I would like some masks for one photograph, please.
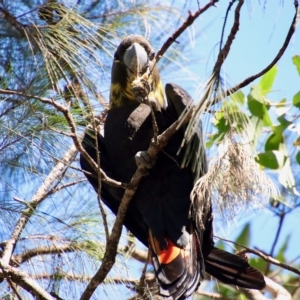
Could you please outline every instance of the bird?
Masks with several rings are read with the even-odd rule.
[[[141,163],[147,168],[147,174],[142,179],[129,205],[124,222],[125,227],[150,250],[151,258],[159,288],[160,295],[166,300],[185,299],[192,295],[198,288],[206,273],[225,283],[245,288],[262,290],[265,286],[264,276],[249,264],[245,258],[215,247],[213,237],[213,219],[211,199],[207,199],[208,209],[202,212],[202,227],[197,223],[190,195],[193,188],[196,176],[190,165],[181,166],[185,151],[178,151],[181,147],[186,125],[178,129],[154,160],[147,155],[147,150],[155,131],[153,124],[154,115],[159,135],[178,119],[186,108],[193,106],[193,100],[186,90],[178,85],[171,83],[166,84],[164,91],[155,59],[155,51],[144,37],[132,34],[125,37],[117,48],[114,55],[111,73],[110,99],[108,111],[104,125],[104,136],[90,129],[86,131],[82,144],[87,153],[96,161],[99,154],[101,167],[110,178],[127,184]],[[102,200],[116,215],[125,190],[102,181],[100,194]],[[193,138],[193,142],[204,149],[198,163],[201,167],[200,177],[207,173],[207,163],[201,125]],[[80,163],[90,184],[98,192],[98,175],[81,154]]]

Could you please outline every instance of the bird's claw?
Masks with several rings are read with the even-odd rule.
[[[156,160],[150,156],[148,152],[146,151],[139,151],[135,156],[135,160],[138,167],[141,166],[146,167],[144,168],[151,169],[155,164]]]
[[[154,111],[158,110],[158,108],[156,100],[150,97],[149,97],[146,95],[136,92],[135,93],[135,97],[138,102],[142,104],[143,103],[147,105],[151,106]]]
[[[133,82],[133,90],[135,97],[138,102],[142,104],[143,103],[149,105],[154,109],[152,110],[157,110],[157,104],[156,100],[148,96],[151,91],[151,87],[150,83],[146,80],[142,79],[142,80]]]

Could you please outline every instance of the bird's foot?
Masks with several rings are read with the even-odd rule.
[[[138,167],[140,166],[144,166],[145,168],[150,169],[155,165],[156,160],[150,156],[148,152],[146,151],[139,151],[135,156],[135,160]]]

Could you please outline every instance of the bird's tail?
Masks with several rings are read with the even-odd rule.
[[[255,289],[262,290],[265,286],[264,276],[257,270],[251,267],[246,260],[239,256],[235,255],[223,250],[213,247],[212,251],[209,254],[205,259],[205,268],[206,272],[222,282],[228,284],[232,284],[241,287],[251,289]]]
[[[190,238],[189,242],[185,248],[183,249],[177,246],[169,239],[165,240],[167,244],[166,249],[162,249],[159,243],[150,232],[149,235],[149,240],[153,265],[155,270],[156,277],[160,287],[160,293],[166,300],[183,299],[190,296],[198,287],[200,284],[200,279],[204,276],[200,272],[203,268],[203,260],[199,258],[199,241],[195,235],[196,234],[190,234],[189,238]]]

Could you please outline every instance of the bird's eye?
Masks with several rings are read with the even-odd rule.
[[[143,67],[142,70],[141,70],[139,75],[142,76],[145,72],[146,74],[147,69],[147,65],[146,67]]]
[[[155,52],[151,52],[149,55],[149,59],[152,61],[153,60],[155,56]]]
[[[142,68],[140,72],[140,75],[142,75],[146,72],[149,67],[149,62],[147,62]]]

